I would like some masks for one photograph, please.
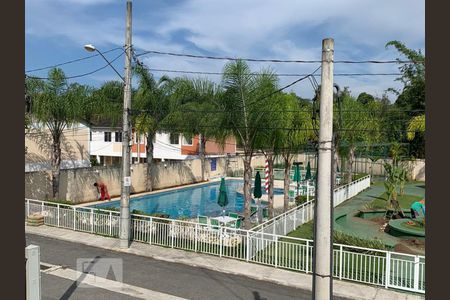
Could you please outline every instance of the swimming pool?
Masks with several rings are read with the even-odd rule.
[[[182,216],[187,217],[194,218],[199,215],[214,216],[219,216],[222,212],[222,208],[217,204],[220,182],[213,182],[208,184],[192,187],[187,187],[165,192],[161,192],[154,194],[130,198],[130,211],[139,210],[149,214],[156,213],[162,213],[167,214],[172,218],[178,218]],[[235,212],[242,213],[244,209],[244,201],[243,196],[236,191],[243,186],[243,180],[230,179],[226,180],[227,192],[229,203],[224,209],[228,212]],[[113,207],[120,208],[120,200],[101,203],[91,206],[97,208]],[[274,189],[274,194],[283,194],[283,189]]]

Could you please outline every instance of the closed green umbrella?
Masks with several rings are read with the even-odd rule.
[[[253,194],[255,198],[260,198],[262,197],[261,180],[260,174],[258,170],[255,176],[254,189]]]
[[[294,162],[295,168],[294,173],[294,177],[293,179],[296,183],[297,181],[297,197],[299,194],[299,184],[301,180],[301,176],[300,163],[296,162],[295,164]]]
[[[260,198],[262,197],[261,180],[260,174],[258,170],[255,176],[254,187],[253,196],[258,199],[258,221],[261,222],[262,220],[261,207],[260,202],[261,202]]]
[[[225,180],[226,179],[222,178],[219,190],[218,205],[222,207],[222,208],[228,205],[228,200],[226,187]],[[225,211],[226,210],[223,210],[223,214]]]
[[[296,164],[295,167],[293,180],[298,183],[300,180],[301,182],[301,176],[300,165],[298,164]]]
[[[310,180],[312,178],[311,173],[311,168],[309,160],[306,168],[306,171],[305,180]]]

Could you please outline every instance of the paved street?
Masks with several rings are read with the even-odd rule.
[[[263,281],[259,281],[241,276],[227,274],[180,264],[160,261],[145,257],[111,251],[99,248],[54,239],[30,234],[26,234],[27,244],[35,244],[41,246],[41,262],[54,265],[64,266],[68,269],[77,270],[76,258],[123,258],[123,282],[128,285],[162,293],[161,300],[165,294],[190,299],[311,299],[311,292]],[[52,275],[43,274],[42,286],[43,290],[43,299],[125,299],[136,299],[125,294],[119,294],[97,287],[93,288],[77,287],[75,282]],[[110,273],[107,278],[114,279]]]

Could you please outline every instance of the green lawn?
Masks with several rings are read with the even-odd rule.
[[[412,203],[417,201],[421,201],[422,197],[414,195],[410,195],[406,194],[401,196],[399,194],[397,197],[397,201],[398,199],[401,208],[404,209],[409,209]],[[378,208],[382,209],[386,208],[387,204],[387,195],[388,194],[384,193],[383,194],[378,197],[378,198],[371,202],[370,206],[374,208],[374,209],[378,209]]]
[[[313,220],[300,226],[295,230],[289,233],[288,236],[293,237],[307,239],[313,239],[314,224]]]

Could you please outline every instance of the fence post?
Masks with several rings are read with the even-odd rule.
[[[198,225],[196,222],[195,227],[194,243],[194,251],[197,252],[198,242]]]
[[[386,254],[386,260],[385,277],[385,288],[389,288],[388,287],[390,283],[390,278],[391,260],[391,253],[388,251]]]
[[[301,212],[301,224],[304,224],[305,222],[305,211],[306,205],[304,205],[303,207],[302,205]]]
[[[275,235],[275,268],[277,268],[278,264],[278,237],[279,236]]]
[[[76,228],[76,207],[73,207],[73,229],[75,232]]]
[[[297,210],[295,210],[293,214],[294,216],[294,230],[295,230],[297,226],[296,225],[296,220]]]
[[[90,216],[91,230],[92,234],[94,231],[94,215],[93,208],[91,208],[90,211]]]
[[[57,204],[57,227],[60,227],[60,206],[61,205]]]
[[[415,291],[419,291],[419,278],[420,266],[419,264],[420,260],[418,255],[417,254],[414,258],[414,289]]]
[[[223,249],[222,250],[223,244],[223,233],[222,235],[223,228],[221,227],[219,227],[219,257],[222,257]]]
[[[283,234],[286,235],[286,226],[287,218],[285,215],[284,220],[284,229]]]
[[[246,251],[246,261],[248,262],[250,258],[250,239],[249,232],[247,229],[246,234],[246,246],[247,244]]]
[[[109,235],[112,236],[112,211],[110,211],[109,214]]]
[[[343,247],[344,246],[340,245],[339,266],[339,278],[341,281],[342,277],[343,261]]]
[[[309,240],[307,240],[306,243],[306,252],[305,250],[306,256],[306,263],[305,270],[308,275],[309,269]]]
[[[171,248],[174,248],[174,221],[171,222],[169,233],[170,231],[171,233]]]
[[[30,206],[29,199],[27,199],[27,216],[31,215],[30,214]]]
[[[150,217],[150,227],[149,225],[150,229],[149,244],[152,244],[153,228],[152,229],[153,225],[153,219],[154,218]]]
[[[306,185],[307,202],[309,202],[309,180],[307,180]]]
[[[44,209],[44,202],[41,202],[41,215],[43,215]]]

